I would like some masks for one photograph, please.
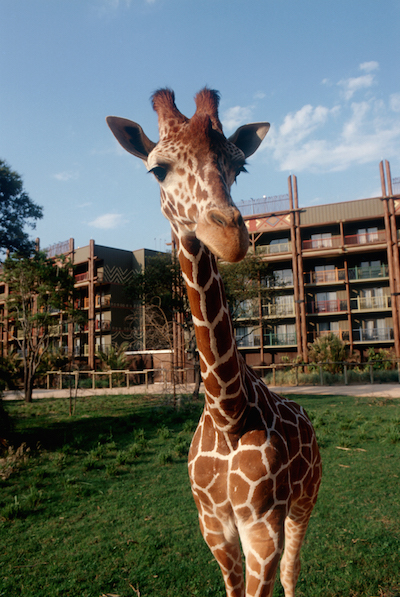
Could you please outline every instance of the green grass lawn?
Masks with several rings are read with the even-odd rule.
[[[4,404],[15,424],[13,440],[16,446],[26,445],[0,462],[0,597],[98,597],[108,593],[125,597],[178,597],[203,596],[224,597],[225,593],[219,569],[200,534],[195,506],[191,496],[186,462],[189,443],[201,411],[201,405],[186,401],[177,411],[157,397],[109,396],[79,399],[75,416],[68,417],[68,400],[42,399],[33,403],[9,402]],[[323,482],[302,552],[302,569],[297,587],[297,597],[400,597],[400,401],[334,396],[295,396],[295,400],[306,408],[314,422],[323,456]],[[283,596],[282,586],[277,582],[274,597]]]

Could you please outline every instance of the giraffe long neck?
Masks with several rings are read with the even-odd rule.
[[[237,348],[231,319],[222,280],[214,256],[201,241],[194,236],[183,236],[176,239],[179,260],[186,285],[193,320],[200,359],[203,383],[205,387],[207,407],[216,424],[221,430],[228,431],[237,430],[245,416],[247,404],[247,394],[243,383],[245,366]]]

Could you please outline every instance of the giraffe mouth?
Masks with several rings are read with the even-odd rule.
[[[239,211],[236,207],[229,207],[227,210],[215,209],[209,211],[204,218],[199,219],[196,229],[196,236],[200,240],[208,247],[213,254],[222,259],[229,262],[237,262],[243,259],[247,252],[249,245],[249,235],[243,219]]]

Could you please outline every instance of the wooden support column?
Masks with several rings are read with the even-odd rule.
[[[298,271],[299,294],[300,310],[301,337],[302,349],[302,358],[307,364],[308,360],[307,333],[306,307],[305,302],[304,281],[303,266],[302,247],[300,225],[300,218],[298,196],[297,176],[292,176],[293,179],[295,216],[296,242],[297,247],[296,251],[297,255]]]
[[[391,244],[393,255],[393,265],[395,277],[395,299],[398,323],[400,324],[400,270],[399,255],[396,219],[391,176],[390,166],[389,162],[385,160],[386,177],[388,193],[388,204],[389,218],[391,229]],[[400,328],[399,330],[399,338],[400,336]],[[392,309],[393,311],[393,304]]]
[[[352,321],[352,317],[350,297],[350,290],[348,270],[347,256],[345,256],[344,263],[345,275],[345,279],[346,297],[348,308],[347,307],[348,317],[349,336],[350,354],[354,353],[353,352],[353,336]]]
[[[397,297],[396,276],[392,245],[392,229],[390,219],[390,215],[388,203],[388,197],[386,191],[385,175],[382,160],[380,163],[380,172],[382,192],[382,197],[384,212],[384,219],[387,242],[387,252],[391,298],[391,302],[393,325],[394,332],[395,354],[398,359],[400,356],[400,342],[399,319],[399,311],[397,303]],[[397,243],[397,232],[396,235],[396,249],[398,254]]]
[[[72,360],[74,357],[74,322],[69,320],[68,325],[68,357]],[[70,237],[69,242],[69,259],[72,265],[73,266],[75,254],[74,249],[74,239]],[[69,273],[73,276],[73,268],[72,266]],[[73,296],[72,299],[73,301]]]
[[[95,303],[94,280],[95,261],[94,248],[94,240],[90,239],[89,248],[88,278],[89,279],[88,294],[89,307],[88,316],[88,369],[93,371],[95,363]]]
[[[300,310],[299,287],[299,280],[296,235],[296,225],[294,208],[293,195],[292,176],[289,176],[288,181],[289,200],[291,216],[290,222],[292,257],[292,264],[293,276],[294,292],[295,314],[295,323],[297,347],[298,354],[304,359],[302,348],[301,335],[301,319]]]

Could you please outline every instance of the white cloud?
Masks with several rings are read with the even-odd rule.
[[[297,143],[309,135],[315,130],[325,123],[330,113],[337,112],[338,108],[329,109],[322,106],[318,106],[314,108],[309,104],[294,113],[289,113],[285,118],[283,123],[280,127],[279,132],[280,136],[287,139],[287,141],[293,144]]]
[[[394,93],[396,94],[392,94],[389,99],[389,103],[390,107],[393,112],[400,112],[400,93]]]
[[[248,122],[251,121],[252,107],[246,107],[236,106],[231,108],[230,108],[224,112],[221,118],[222,123],[224,128],[231,131]]]
[[[89,226],[92,226],[96,228],[103,229],[114,229],[124,224],[124,222],[122,214],[108,213],[99,216],[90,222],[89,221]]]
[[[52,177],[61,182],[67,182],[71,180],[77,180],[79,177],[79,172],[75,171],[62,171],[64,172],[57,173],[53,175],[54,176]]]
[[[361,101],[344,102],[331,108],[322,105],[316,106],[308,104],[296,111],[287,114],[280,125],[272,127],[264,145],[264,150],[271,151],[273,157],[277,162],[280,170],[325,172],[345,170],[355,165],[365,164],[380,160],[384,157],[398,156],[400,152],[400,93],[394,93],[385,99],[373,97],[369,91],[372,85],[376,84],[375,73],[379,68],[379,63],[375,61],[361,63],[359,69],[363,74],[358,77],[343,79],[337,84],[343,88],[343,97],[349,101],[357,91]],[[329,85],[330,81],[324,79],[322,84]]]
[[[345,99],[347,100],[351,99],[356,92],[362,89],[370,88],[374,83],[374,75],[368,74],[358,77],[350,78],[339,81],[338,85],[342,87]]]
[[[359,65],[359,69],[365,72],[369,72],[368,73],[379,69],[379,63],[376,61],[368,61],[370,62],[365,62]]]
[[[272,150],[273,156],[278,162],[281,170],[296,171],[334,171],[345,170],[355,164],[363,164],[381,160],[383,156],[400,152],[400,117],[389,118],[385,104],[380,101],[370,100],[351,104],[350,109],[345,111],[339,108],[328,109],[321,106],[314,108],[308,104],[294,114],[288,114],[280,128],[272,128],[269,139],[267,138],[266,147]],[[345,114],[345,119],[339,123],[339,117]]]
[[[375,75],[370,73],[379,69],[379,63],[375,61],[371,61],[369,62],[365,62],[359,65],[359,70],[360,70],[368,74],[364,74],[358,77],[353,77],[345,79],[340,80],[337,85],[343,88],[343,92],[345,100],[350,100],[355,93],[363,89],[367,89],[371,87],[375,84]]]

